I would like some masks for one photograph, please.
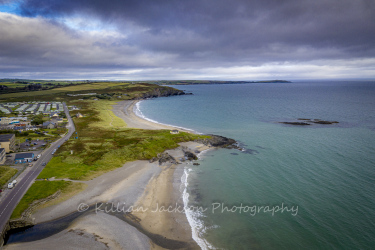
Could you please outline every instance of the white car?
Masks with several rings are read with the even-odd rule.
[[[8,183],[8,188],[11,189],[14,187],[13,183]]]
[[[12,182],[14,186],[17,184],[17,180],[13,180]]]

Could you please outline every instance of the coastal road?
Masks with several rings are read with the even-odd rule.
[[[13,211],[23,196],[29,188],[33,182],[43,169],[42,163],[50,161],[53,155],[52,154],[53,150],[57,148],[62,145],[65,141],[71,137],[75,130],[75,127],[72,119],[69,114],[68,109],[65,103],[63,105],[68,121],[68,133],[58,140],[51,144],[51,146],[43,151],[41,157],[35,162],[33,162],[33,167],[16,185],[0,204],[0,233],[3,232],[5,224],[7,223]]]

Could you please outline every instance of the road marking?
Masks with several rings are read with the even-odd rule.
[[[18,189],[11,199],[6,205],[4,209],[0,214],[0,217],[6,210],[6,209],[22,188],[33,175],[33,171],[32,173],[31,171],[25,175],[30,174],[27,178]],[[35,174],[38,171],[41,166],[41,164],[37,163],[38,165],[38,167],[36,167],[36,170],[33,170]],[[63,137],[59,140],[61,140],[61,146],[64,142],[64,137]],[[74,134],[75,128],[73,127],[74,130],[72,131],[71,135],[68,136],[68,138]],[[13,194],[12,192],[7,195],[9,195]],[[40,173],[34,178],[36,179],[37,177]],[[26,193],[28,189],[26,189],[25,192]],[[21,198],[20,201],[23,197],[23,194]],[[67,136],[69,134],[69,130],[68,132]],[[46,149],[46,153],[48,150],[48,149]],[[12,213],[14,210],[13,208]],[[51,149],[51,148],[49,149],[50,151]],[[46,157],[46,155],[43,156]],[[31,183],[32,182],[28,183],[31,184]],[[18,187],[18,185],[15,186]],[[3,229],[2,227],[1,231]],[[69,117],[69,112],[68,115]],[[58,142],[57,140],[56,142]]]
[[[5,208],[0,215],[1,216],[4,212],[5,210],[9,205],[14,198],[26,183],[32,175],[31,173],[30,176],[25,180],[27,181],[24,181],[20,188],[19,188],[15,194],[8,203]],[[10,194],[12,194],[11,192]]]

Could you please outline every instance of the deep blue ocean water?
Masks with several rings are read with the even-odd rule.
[[[186,166],[188,202],[189,206],[197,206],[207,209],[204,213],[191,213],[199,243],[202,248],[235,249],[373,249],[375,234],[375,82],[365,81],[317,81],[308,82],[219,85],[205,85],[173,86],[195,94],[191,95],[146,100],[140,103],[139,107],[143,115],[158,122],[189,128],[202,133],[211,133],[229,137],[238,140],[247,151],[222,149],[202,153],[199,166]],[[320,119],[340,122],[330,125],[293,126],[277,123],[283,121],[295,121],[299,118]],[[232,210],[222,212],[225,207]]]

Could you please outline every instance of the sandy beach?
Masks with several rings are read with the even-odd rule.
[[[124,101],[118,102],[118,104],[113,106],[113,113],[124,120],[128,127],[132,128],[147,129],[155,130],[158,129],[167,129],[172,130],[177,128],[170,126],[162,124],[152,122],[141,118],[134,113],[134,108],[136,104],[139,101],[134,101],[130,100],[132,101]],[[188,132],[193,132],[182,129],[178,128],[178,130]]]
[[[58,233],[46,238],[30,242],[9,244],[3,248],[7,249],[50,249],[57,245],[63,245],[69,249],[80,249],[84,248],[101,249],[200,249],[192,237],[191,229],[184,213],[155,211],[157,207],[183,205],[180,188],[184,164],[175,164],[167,163],[161,166],[157,162],[151,163],[147,161],[136,161],[127,163],[122,167],[102,175],[90,181],[85,181],[87,188],[78,194],[56,205],[49,206],[38,210],[31,216],[36,223],[46,223],[76,212],[87,209],[69,224],[69,226]],[[136,101],[123,101],[113,106],[113,112],[127,123],[127,127],[143,129],[176,129],[176,128],[160,124],[153,123],[136,116],[133,111]],[[165,151],[176,159],[183,158],[184,154],[183,149],[187,148],[192,152],[205,150],[209,148],[202,144],[194,142],[180,143],[180,148]]]

